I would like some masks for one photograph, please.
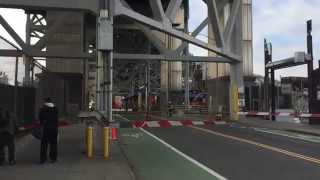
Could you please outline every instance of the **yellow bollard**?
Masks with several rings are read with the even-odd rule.
[[[109,140],[110,132],[109,127],[103,127],[103,154],[105,159],[108,159],[109,157]]]
[[[93,127],[89,126],[87,128],[86,134],[86,138],[87,152],[87,156],[88,158],[92,158],[93,156]]]
[[[235,121],[239,120],[239,114],[238,116],[239,108],[239,96],[238,87],[236,85],[232,84],[231,87],[231,100],[232,98],[231,104],[232,102],[231,107],[231,115],[230,119]]]

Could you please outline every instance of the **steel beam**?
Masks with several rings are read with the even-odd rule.
[[[93,58],[94,56],[91,54],[85,53],[78,51],[80,52],[71,52],[73,53],[61,51],[57,52],[52,51],[50,52],[35,50],[33,49],[27,53],[28,56],[33,57],[37,57],[54,58],[72,59],[77,59],[81,60],[89,58]]]
[[[164,54],[169,52],[168,48],[166,48],[166,47],[163,41],[162,41],[152,32],[150,28],[136,22],[133,24],[138,27],[146,36],[151,43],[155,46],[160,53]],[[120,0],[121,4],[125,7],[132,10],[132,9],[129,5],[125,0]]]
[[[195,45],[213,52],[220,56],[228,58],[235,62],[239,62],[241,61],[241,57],[230,52],[221,51],[219,48],[211,47],[206,43],[195,38],[183,32],[177,30],[171,27],[169,27],[164,24],[152,19],[142,15],[136,12],[125,7],[118,2],[117,3],[116,10],[116,14],[125,16],[134,20],[149,27],[153,28],[159,31],[170,35],[177,38]]]
[[[209,10],[208,11],[208,15],[210,22],[212,26],[213,34],[214,34],[217,47],[223,48],[224,46],[225,48],[225,42],[223,37],[222,32],[221,24],[219,18],[219,14],[216,3],[216,0],[207,0],[207,5]]]
[[[93,55],[85,53],[79,52],[72,52],[74,53],[66,52],[58,52],[60,53],[54,52],[48,52],[35,50],[31,50],[26,54],[30,57],[41,57],[50,58],[73,59],[77,59],[81,60],[86,58],[90,58],[94,57]],[[21,50],[1,50],[0,48],[0,56],[7,57],[12,57],[21,56],[26,53],[25,52]]]
[[[13,47],[13,48],[18,49],[20,48],[18,47],[14,44],[2,36],[0,34],[0,39],[1,39]]]
[[[199,26],[192,32],[191,36],[195,37],[199,35],[202,30],[207,26],[209,21],[208,16],[207,18],[203,20]]]
[[[308,61],[302,62],[298,62],[294,61],[297,59],[294,57],[290,57],[292,58],[289,58],[277,61],[267,63],[265,67],[270,69],[274,69],[274,70],[286,68],[296,66],[307,64]]]
[[[227,22],[227,24],[224,31],[224,35],[223,36],[226,43],[229,46],[233,30],[234,30],[235,23],[237,18],[237,16],[239,13],[239,12],[241,5],[241,1],[239,0],[234,0],[232,5],[231,12],[230,16]]]
[[[151,43],[156,47],[159,52],[163,54],[167,54],[167,53],[171,52],[167,47],[166,49],[165,43],[161,40],[152,32],[150,28],[145,26],[141,24],[136,23],[138,24],[137,25],[140,29],[146,36]]]
[[[98,14],[99,6],[99,1],[97,0],[1,0],[0,3],[0,7],[9,8],[19,8],[31,10],[31,9],[38,10],[74,10],[89,11]]]
[[[173,24],[174,22],[176,17],[180,6],[181,6],[182,0],[171,0],[167,8],[165,13],[166,15]]]
[[[149,3],[151,7],[153,14],[154,19],[155,19],[161,22],[164,22],[166,17],[165,16],[165,15],[162,4],[161,0],[149,0]]]
[[[20,50],[6,50],[0,49],[0,56],[3,57],[19,57],[23,55],[23,52]]]
[[[28,50],[29,48],[21,38],[12,28],[2,16],[0,14],[0,23],[3,27],[16,42],[23,50]]]
[[[68,17],[68,14],[65,14],[61,16],[58,16],[54,23],[49,28],[46,32],[47,32],[33,47],[40,50],[44,48],[45,48],[46,44],[48,38],[51,38],[49,37],[59,29],[57,28],[60,28],[64,21],[64,19]]]
[[[164,61],[179,62],[177,61],[184,62],[206,62],[225,63],[233,63],[233,61],[227,58],[221,57],[212,57],[192,56],[180,56],[162,55],[142,54],[129,54],[115,53],[114,56],[115,59],[122,60],[141,60],[145,61],[149,60],[154,61]]]
[[[192,33],[191,36],[194,37],[198,36],[203,29],[208,25],[209,20],[207,17]],[[188,46],[188,43],[187,42],[183,42],[173,53],[176,55],[178,55],[182,53],[184,49]]]

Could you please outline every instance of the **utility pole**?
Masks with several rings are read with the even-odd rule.
[[[270,116],[269,116],[272,121],[275,121],[276,102],[276,98],[275,96],[276,92],[275,81],[275,69],[271,68],[267,68],[267,64],[272,62],[272,44],[267,42],[266,38],[264,41],[265,60],[265,97],[267,97],[266,100],[265,104],[266,108],[267,111],[270,112]],[[269,78],[271,74],[271,84],[269,84]],[[270,102],[271,99],[271,104]]]
[[[145,68],[145,110],[147,114],[149,110],[149,105],[148,101],[150,88],[150,62],[147,62]]]
[[[312,86],[313,82],[312,74],[313,68],[313,58],[314,60],[313,51],[313,45],[312,28],[312,20],[308,20],[310,21],[307,21],[307,52],[309,56],[310,54],[310,62],[309,60],[307,64],[308,66],[308,95],[309,113],[312,113],[312,105],[314,101],[315,97],[314,98],[313,84]]]
[[[30,79],[31,63],[31,58],[29,57],[25,54],[23,54],[23,58],[25,67],[24,80],[24,85],[29,86],[30,86],[31,78]],[[26,43],[29,47],[31,44],[31,25],[30,12],[26,12],[27,16],[26,25]]]
[[[16,118],[18,118],[18,69],[19,57],[16,57],[15,64],[15,75],[14,90],[14,113]]]
[[[189,110],[190,106],[190,72],[190,62],[186,62],[186,66],[185,83],[185,109],[188,110]],[[189,17],[189,1],[184,1],[184,24],[184,29],[185,33],[188,33],[189,31],[188,23]],[[188,44],[184,51],[184,54],[188,56],[189,54],[189,46]]]
[[[269,106],[270,108],[269,103],[269,70],[270,69],[266,68],[266,65],[270,62],[269,57],[269,51],[268,44],[266,39],[264,39],[264,51],[265,65],[265,69],[264,86],[264,111],[269,111]]]
[[[271,95],[271,120],[274,121],[276,120],[275,114],[276,112],[276,98],[275,96],[276,92],[275,94],[276,89],[275,84],[275,69],[273,68],[270,69],[271,77],[271,88],[270,93],[271,91],[270,97]],[[273,51],[272,53],[273,47],[272,49],[272,45],[270,42],[269,47],[269,62],[272,62],[272,55]]]

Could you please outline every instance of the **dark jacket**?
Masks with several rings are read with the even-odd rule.
[[[40,123],[43,127],[45,129],[49,129],[54,130],[58,129],[58,110],[54,105],[53,103],[45,103],[41,109],[40,109],[39,113],[39,117]]]
[[[8,111],[3,111],[5,112],[0,112],[0,133],[8,133],[12,135],[16,134],[15,133],[16,124],[16,120],[14,116],[9,113]]]

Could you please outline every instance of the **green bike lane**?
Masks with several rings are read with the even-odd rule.
[[[212,180],[225,179],[216,172],[208,168],[177,149],[163,142],[148,131],[144,129],[120,129],[119,132],[120,146],[126,155],[129,162],[138,180],[163,180],[174,179],[195,180],[193,179],[202,180]],[[144,114],[127,115],[118,115],[119,120],[124,121],[131,121],[145,118]]]
[[[151,135],[150,135],[148,131],[139,129],[120,129],[120,145],[125,153],[130,164],[138,180],[166,180],[170,179],[199,180],[206,180],[225,179],[219,175],[219,174],[208,168],[184,154],[177,150],[167,146],[161,142]]]

